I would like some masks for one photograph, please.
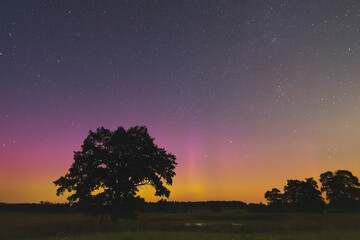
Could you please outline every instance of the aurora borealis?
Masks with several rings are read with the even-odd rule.
[[[320,174],[328,170],[346,169],[360,176],[360,2],[354,0],[328,1],[293,0],[287,1],[123,1],[0,1],[0,202],[37,202],[42,201],[63,202],[65,197],[56,197],[53,181],[66,173],[73,161],[73,151],[78,151],[89,130],[102,126],[113,130],[119,126],[146,125],[159,146],[176,155],[178,163],[170,200],[188,201],[207,200],[239,200],[247,202],[264,202],[264,192],[270,188],[283,186],[287,179],[319,178]],[[149,187],[140,193],[149,201],[157,201]]]

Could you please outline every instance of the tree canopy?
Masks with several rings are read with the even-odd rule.
[[[360,186],[359,179],[355,176],[349,171],[345,170],[339,170],[335,172],[328,171],[320,175],[320,181],[322,185],[321,191],[326,193],[326,197],[330,204],[331,205],[336,208],[346,209],[347,208],[352,208],[359,204],[360,200]]]
[[[321,193],[316,182],[313,178],[308,178],[304,181],[296,180],[288,180],[286,185],[284,187],[284,193],[281,193],[279,189],[273,188],[272,190],[265,193],[265,197],[267,200],[269,205],[276,208],[284,208],[284,209],[288,206],[297,210],[297,211],[308,212],[318,211],[322,210],[324,203]]]
[[[175,174],[174,170],[177,164],[175,156],[154,144],[154,138],[150,137],[146,126],[135,126],[127,130],[122,127],[117,128],[114,132],[101,126],[95,132],[91,131],[84,141],[80,151],[74,152],[74,162],[66,175],[53,182],[58,187],[57,191],[57,195],[61,195],[68,190],[71,194],[68,198],[69,202],[87,205],[91,204],[112,206],[113,213],[119,213],[128,207],[128,202],[136,196],[140,186],[149,185],[155,187],[155,196],[160,196],[169,197],[170,192],[166,185],[172,185]]]
[[[359,179],[347,170],[338,170],[334,172],[328,171],[321,174],[320,179],[321,186],[320,191],[316,181],[312,178],[307,178],[306,181],[294,180],[288,180],[286,186],[284,186],[284,193],[281,193],[279,189],[273,188],[272,190],[265,193],[265,197],[270,207],[275,210],[285,210],[289,207],[293,208],[299,211],[317,211],[323,209],[325,203],[321,193],[326,193],[326,198],[329,202],[328,207],[339,210],[351,210],[360,209],[360,184]]]
[[[316,181],[312,178],[306,178],[306,181],[294,180],[288,180],[287,184],[284,188],[284,197],[286,201],[294,206],[297,210],[302,211],[320,211],[324,205],[324,201]]]
[[[271,191],[267,191],[265,194],[265,198],[267,199],[269,205],[276,206],[278,206],[284,203],[284,199],[283,195],[279,189],[275,188],[274,187]]]

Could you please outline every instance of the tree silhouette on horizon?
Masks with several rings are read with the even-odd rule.
[[[325,203],[318,186],[317,182],[312,178],[306,178],[305,181],[295,180],[287,180],[287,184],[284,188],[284,197],[286,201],[290,204],[295,207],[296,210],[304,212],[312,212],[321,211]]]
[[[277,210],[286,209],[289,207],[301,212],[317,212],[322,210],[325,203],[322,196],[316,181],[312,178],[306,178],[305,181],[295,180],[288,180],[286,185],[284,187],[284,193],[281,193],[279,189],[275,188],[265,193],[265,198],[267,199],[269,206],[270,206]]]
[[[154,138],[151,138],[145,126],[135,126],[127,130],[120,126],[114,131],[100,127],[94,132],[90,130],[88,135],[84,141],[80,151],[74,152],[74,162],[66,175],[59,178],[53,183],[58,186],[57,195],[62,195],[66,190],[72,194],[67,198],[70,203],[76,203],[83,206],[101,205],[110,207],[113,220],[115,220],[132,210],[132,202],[139,200],[135,196],[141,186],[150,185],[154,187],[156,196],[169,197],[171,191],[164,185],[172,185],[175,174],[174,170],[177,164],[175,156],[154,144]]]
[[[283,195],[279,189],[275,188],[271,189],[273,190],[268,191],[265,193],[265,197],[267,200],[269,205],[276,207],[278,207],[285,203],[285,201]]]
[[[320,175],[320,181],[322,184],[321,191],[326,193],[326,197],[329,202],[329,204],[333,207],[341,209],[352,209],[356,207],[360,207],[360,186],[359,179],[355,176],[349,171],[345,170],[338,170],[334,172],[329,171],[325,172]]]

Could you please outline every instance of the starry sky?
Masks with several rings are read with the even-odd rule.
[[[102,126],[113,130],[120,126],[146,125],[157,144],[176,155],[178,163],[170,200],[186,201],[211,200],[239,200],[247,202],[264,202],[264,192],[272,188],[285,186],[287,179],[319,178],[320,174],[328,170],[347,169],[360,176],[360,2],[348,0],[330,1],[325,0],[233,1],[169,1],[165,0],[153,1],[63,1],[59,0],[19,1],[0,1],[0,202],[37,202],[42,201],[63,202],[67,198],[55,196],[56,189],[52,182],[65,174],[73,161],[73,151],[78,151],[89,130]],[[157,201],[153,190],[149,187],[140,191],[147,201]]]

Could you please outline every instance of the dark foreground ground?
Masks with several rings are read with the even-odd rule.
[[[94,217],[76,213],[53,214],[43,213],[0,212],[0,239],[65,239],[69,240],[78,239],[137,239],[141,240],[152,239],[197,239],[201,240],[224,239],[261,239],[286,239],[290,240],[295,239],[360,239],[360,213],[326,213],[314,214],[282,213],[278,214],[270,213],[251,213],[244,211],[227,211],[217,213],[206,211],[198,211],[186,213],[147,213],[139,214],[138,220],[120,220],[117,224],[112,224],[108,216],[98,216]]]

